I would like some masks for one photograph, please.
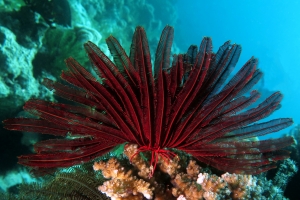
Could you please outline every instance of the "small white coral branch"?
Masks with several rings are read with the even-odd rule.
[[[143,196],[148,199],[152,199],[153,193],[154,188],[151,188],[149,183],[132,175],[132,171],[130,170],[126,172],[116,159],[112,158],[106,163],[104,162],[95,162],[93,166],[94,170],[101,170],[104,177],[107,178],[111,178],[111,180],[104,182],[103,185],[98,187],[98,190],[110,197],[114,200],[129,199],[143,199]]]
[[[182,195],[181,195],[176,199],[179,200],[188,200]]]

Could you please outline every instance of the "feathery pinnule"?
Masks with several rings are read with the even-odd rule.
[[[154,172],[159,155],[164,159],[170,159],[176,155],[171,148],[176,148],[192,155],[197,159],[220,170],[235,173],[258,174],[276,166],[276,161],[287,158],[290,154],[282,148],[293,144],[293,138],[289,137],[262,141],[250,139],[281,130],[292,124],[292,119],[288,118],[275,119],[268,122],[254,123],[273,113],[280,105],[282,95],[279,91],[273,94],[255,108],[244,110],[254,103],[260,96],[259,92],[251,89],[261,78],[262,72],[257,69],[257,59],[251,58],[228,82],[227,79],[238,61],[242,46],[225,42],[216,53],[212,53],[212,40],[207,37],[203,38],[198,51],[196,46],[192,45],[185,54],[174,55],[172,63],[170,57],[174,31],[172,27],[166,26],[162,33],[155,55],[154,67],[152,67],[150,51],[145,31],[142,27],[137,27],[133,36],[129,57],[114,36],[110,36],[106,41],[113,57],[114,63],[92,42],[87,42],[84,46],[92,65],[98,77],[92,75],[73,58],[68,58],[66,62],[68,70],[63,72],[61,77],[66,83],[56,82],[48,79],[44,79],[44,85],[60,97],[73,101],[76,105],[56,103],[32,99],[23,106],[25,110],[38,117],[38,119],[19,118],[4,120],[4,127],[11,130],[34,132],[67,137],[63,139],[53,139],[39,142],[35,144],[36,154],[19,156],[19,163],[25,165],[40,169],[70,166],[91,160],[104,154],[117,145],[127,142],[138,145],[138,152],[151,151],[150,164],[153,170],[150,175]]]

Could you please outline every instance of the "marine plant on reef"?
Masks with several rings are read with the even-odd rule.
[[[134,33],[129,57],[114,36],[110,36],[106,41],[113,57],[114,63],[92,42],[87,42],[84,46],[98,77],[94,77],[73,58],[69,58],[65,61],[69,69],[61,74],[64,83],[56,82],[48,79],[44,79],[44,85],[59,96],[72,101],[77,104],[64,104],[32,99],[25,104],[24,109],[39,119],[21,118],[9,119],[4,121],[5,129],[34,132],[66,137],[62,139],[53,139],[39,142],[34,145],[36,154],[19,156],[19,163],[38,169],[48,169],[70,166],[91,160],[109,151],[116,145],[127,142],[139,145],[138,152],[151,152],[150,164],[153,174],[159,156],[165,160],[170,159],[176,155],[171,148],[176,148],[190,154],[200,161],[223,171],[237,173],[258,174],[276,166],[276,161],[288,158],[288,152],[282,149],[294,142],[292,137],[258,141],[251,138],[278,131],[292,124],[292,118],[282,118],[260,123],[254,123],[268,116],[279,107],[283,95],[277,91],[253,109],[243,110],[258,99],[260,95],[258,91],[252,90],[250,94],[246,94],[259,80],[263,74],[256,68],[258,59],[252,58],[227,82],[226,81],[237,62],[241,52],[241,46],[227,42],[222,45],[216,53],[212,53],[212,40],[206,36],[202,41],[199,50],[193,44],[185,54],[174,55],[171,66],[170,54],[173,37],[173,28],[167,25],[163,31],[156,51],[153,69],[146,33],[142,27],[137,27]]]

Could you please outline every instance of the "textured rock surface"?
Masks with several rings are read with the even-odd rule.
[[[49,27],[42,15],[30,9],[23,1],[19,0],[12,2],[0,0],[0,26],[3,26],[0,31],[0,64],[3,69],[0,73],[0,90],[1,106],[0,110],[3,116],[13,116],[12,112],[19,110],[26,100],[32,97],[53,98],[40,84],[43,77],[58,77],[63,69],[65,69],[64,59],[71,56],[77,59],[83,65],[88,66],[89,64],[82,45],[86,41],[90,40],[99,45],[101,49],[108,53],[105,43],[105,39],[112,34],[119,40],[125,49],[129,49],[131,38],[133,31],[137,25],[143,26],[147,31],[151,49],[156,49],[157,37],[165,24],[174,25],[177,19],[175,9],[173,5],[174,1],[150,1],[140,0],[136,1],[128,0],[119,0],[115,1],[109,0],[102,1],[90,0],[86,1],[80,0],[70,0],[69,2],[71,13],[71,27],[63,27],[58,25],[55,29]]]
[[[21,107],[26,100],[33,96],[39,96],[39,84],[37,80],[33,77],[33,73],[32,71],[33,67],[31,63],[38,49],[29,49],[24,47],[20,45],[16,42],[16,36],[8,29],[4,27],[0,27],[0,35],[1,39],[0,48],[0,64],[1,68],[0,73],[0,112],[5,113],[13,111],[13,110]]]

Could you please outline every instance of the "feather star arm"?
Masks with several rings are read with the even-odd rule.
[[[157,161],[161,156],[165,161],[175,156],[171,149],[176,148],[190,154],[200,161],[218,169],[229,172],[255,174],[263,172],[276,166],[276,161],[286,159],[290,154],[283,149],[295,141],[290,137],[268,140],[257,140],[253,138],[281,130],[291,125],[293,121],[289,118],[282,118],[260,123],[256,122],[267,117],[280,107],[282,96],[281,92],[276,92],[256,107],[247,110],[247,108],[259,99],[260,95],[258,91],[250,89],[262,78],[262,72],[257,68],[258,60],[252,57],[231,79],[227,81],[237,62],[241,53],[241,46],[226,41],[216,53],[212,53],[212,39],[204,37],[198,49],[195,45],[191,45],[186,54],[174,55],[172,63],[170,57],[174,31],[172,27],[166,26],[162,33],[156,52],[153,72],[148,41],[143,27],[137,27],[134,33],[129,56],[117,40],[111,35],[106,41],[114,60],[112,62],[93,42],[87,42],[84,46],[92,65],[98,77],[95,77],[83,67],[73,58],[65,59],[68,69],[62,73],[61,78],[65,83],[56,82],[48,79],[44,79],[44,85],[58,96],[74,102],[68,104],[56,103],[33,99],[29,100],[24,106],[24,110],[36,116],[38,119],[22,118],[8,119],[4,121],[4,127],[10,130],[33,132],[48,134],[66,138],[41,141],[34,145],[36,154],[19,156],[19,163],[25,165],[41,169],[50,169],[70,166],[91,160],[109,151],[115,146],[127,142],[139,145],[138,152],[151,151],[150,165],[154,168],[150,175],[154,172]]]

